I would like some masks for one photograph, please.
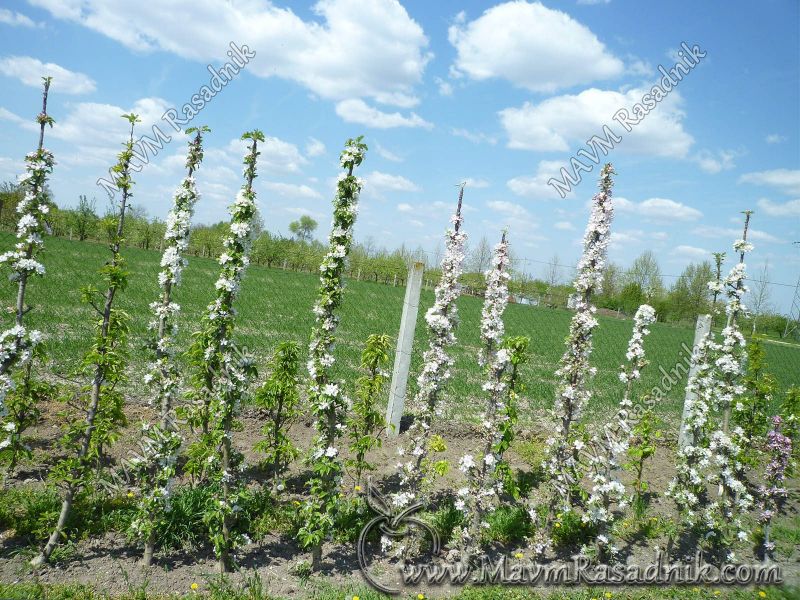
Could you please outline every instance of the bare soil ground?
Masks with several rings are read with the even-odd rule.
[[[33,573],[27,565],[32,549],[16,538],[13,531],[2,531],[0,535],[0,581],[7,583],[38,580],[44,583],[86,583],[112,594],[141,588],[160,593],[188,593],[195,582],[204,590],[216,573],[216,562],[209,548],[157,553],[155,566],[145,571],[139,565],[140,549],[123,535],[115,533],[79,541],[70,557]],[[363,585],[354,544],[325,544],[323,571],[307,579],[296,574],[295,567],[299,560],[309,558],[296,540],[284,535],[271,534],[240,549],[237,557],[241,570],[229,576],[232,582],[241,582],[256,572],[272,594],[289,597],[307,597],[316,581],[323,581],[343,590],[350,585]],[[6,482],[11,486],[43,486],[50,466],[60,457],[53,449],[60,434],[60,404],[51,404],[44,407],[42,422],[31,431],[35,456],[20,468],[16,478]],[[649,515],[673,517],[673,503],[663,494],[674,473],[673,443],[668,438],[645,468],[651,491]],[[447,449],[441,456],[455,466],[465,453],[477,453],[482,445],[476,428],[464,423],[446,422],[433,429],[446,441]],[[371,478],[385,491],[393,488],[398,438],[384,438],[383,447],[375,451],[370,458],[377,468]],[[139,421],[152,418],[152,410],[147,406],[136,405],[126,407],[130,423],[110,452],[117,461],[135,448],[139,435]],[[244,430],[235,434],[235,442],[250,464],[256,464],[260,457],[251,449],[260,438],[261,421],[257,410],[247,407],[242,418]],[[665,539],[642,539],[635,536],[621,544],[630,561],[640,564],[650,563],[655,546],[665,547]],[[785,580],[800,583],[800,547],[795,547],[791,555],[781,557]],[[289,477],[285,496],[288,501],[301,498],[305,475],[298,460],[298,465]],[[313,435],[313,428],[308,418],[293,425],[292,436],[301,450],[307,450]],[[448,474],[435,483],[440,496],[464,485],[460,471],[452,467]],[[507,455],[513,468],[530,472],[531,466],[513,446]],[[788,510],[796,515],[800,507],[796,479],[788,485],[792,491]],[[518,440],[542,439],[544,430],[539,426],[519,432]],[[515,547],[493,546],[491,553],[509,555],[527,550],[519,544]],[[756,562],[751,552],[737,557],[739,562]],[[256,468],[252,474],[256,480],[263,477]],[[443,587],[437,594],[447,593]]]

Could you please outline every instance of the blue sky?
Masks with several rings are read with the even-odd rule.
[[[462,2],[335,0],[273,4],[264,0],[183,0],[131,3],[96,0],[35,0],[1,3],[0,26],[0,180],[14,179],[37,139],[32,123],[40,102],[39,76],[54,75],[49,111],[57,121],[46,142],[58,161],[51,186],[60,205],[74,205],[80,193],[96,197],[100,208],[108,202],[96,179],[105,175],[124,136],[123,112],[135,111],[143,116],[142,134],[156,123],[173,139],[136,177],[135,201],[155,216],[165,216],[183,171],[186,135],[172,131],[160,117],[168,108],[179,108],[209,80],[207,65],[222,66],[231,41],[257,52],[241,73],[212,99],[190,125],[209,124],[205,161],[196,178],[203,197],[197,208],[197,221],[220,221],[240,184],[241,132],[258,127],[270,138],[259,163],[258,196],[267,229],[283,232],[302,213],[320,220],[319,237],[325,236],[339,149],[346,138],[363,134],[371,149],[359,173],[366,183],[356,235],[361,241],[371,236],[378,245],[437,248],[456,196],[455,184],[467,179],[465,227],[473,244],[484,235],[493,242],[505,225],[522,268],[539,276],[555,252],[568,265],[576,261],[598,170],[596,166],[563,200],[547,182],[606,124],[623,140],[608,154],[616,169],[617,212],[610,258],[626,267],[644,249],[657,252],[664,275],[676,275],[688,264],[729,248],[741,228],[741,209],[754,209],[750,275],[768,260],[770,281],[794,285],[800,271],[800,214],[800,8],[796,1],[639,3],[634,1]],[[628,133],[612,117],[619,108],[629,108],[662,77],[657,67],[673,68],[682,42],[708,54]],[[787,311],[793,287],[772,286],[772,303]]]

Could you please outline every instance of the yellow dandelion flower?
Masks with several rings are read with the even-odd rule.
[[[714,593],[715,596],[717,596],[721,595],[721,592],[719,590],[715,590]]]
[[[520,552],[518,552],[515,554],[515,558],[520,559],[522,559],[524,556],[524,554]]]
[[[605,592],[604,595],[606,599],[608,599],[612,598],[613,594],[610,592]]]
[[[353,600],[360,600],[359,596],[355,595],[354,595],[352,599]]]
[[[692,587],[692,591],[696,593],[700,592],[700,589],[698,587],[694,587],[693,589]]]
[[[192,583],[190,587],[193,591],[197,591],[199,589],[199,585],[195,582],[196,583]]]
[[[127,494],[128,499],[129,498],[133,498],[134,497],[134,493],[131,491],[130,490]]]
[[[759,591],[759,597],[764,598],[768,595],[763,591]]]
[[[425,595],[423,593],[419,593],[417,596],[417,599],[420,600],[425,600]]]
[[[561,526],[561,523],[557,523],[559,522],[555,523],[555,527],[558,528],[562,527]]]

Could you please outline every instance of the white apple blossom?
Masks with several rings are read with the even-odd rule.
[[[0,255],[0,264],[7,264],[10,268],[10,280],[16,283],[15,321],[13,326],[0,334],[0,417],[5,417],[8,412],[5,403],[6,396],[13,388],[12,369],[27,365],[42,338],[40,331],[28,329],[24,324],[24,317],[30,308],[25,304],[27,287],[31,276],[44,276],[45,266],[37,259],[44,245],[43,238],[48,230],[46,215],[49,211],[50,200],[47,189],[47,178],[52,172],[55,163],[53,153],[43,147],[45,128],[48,123],[52,128],[53,120],[47,113],[47,102],[50,80],[48,76],[44,81],[42,112],[36,117],[39,124],[39,144],[37,150],[25,156],[25,173],[18,178],[19,188],[23,195],[15,207],[19,217],[16,228],[16,242],[13,249]],[[7,437],[8,445],[20,443],[21,430]]]
[[[258,142],[265,140],[263,133],[256,130],[243,135],[242,139],[248,141],[248,151],[244,159],[245,181],[233,204],[229,208],[231,219],[230,233],[223,238],[223,248],[229,259],[220,262],[220,281],[232,282],[230,286],[217,286],[216,298],[207,306],[201,329],[195,335],[195,340],[189,352],[194,368],[191,391],[188,395],[193,402],[187,413],[191,426],[201,426],[205,435],[201,438],[202,452],[220,457],[203,468],[209,479],[220,485],[216,497],[219,501],[219,508],[208,508],[204,516],[223,572],[230,568],[231,552],[240,539],[229,532],[231,523],[241,508],[238,503],[242,488],[241,474],[244,468],[244,457],[233,445],[232,434],[241,405],[255,371],[251,359],[243,353],[233,339],[236,313],[234,306],[243,276],[249,263],[247,256],[252,244],[252,224],[258,212],[253,184],[256,177],[256,163],[258,155]]]
[[[500,242],[495,248],[491,267],[486,273],[486,287],[480,328],[483,350],[478,362],[484,367],[486,380],[482,389],[487,392],[486,409],[482,420],[483,444],[483,459],[477,465],[470,455],[461,459],[460,468],[467,476],[469,486],[461,489],[465,492],[459,509],[464,513],[466,526],[456,533],[465,555],[476,553],[480,530],[487,525],[486,517],[498,502],[502,493],[507,466],[503,461],[504,453],[513,439],[515,422],[513,405],[515,398],[516,369],[512,365],[512,360],[520,360],[520,355],[503,346],[505,329],[503,321],[503,315],[508,303],[508,289],[510,257],[508,243],[504,232]]]
[[[613,545],[610,541],[611,529],[615,516],[611,506],[616,503],[618,509],[623,510],[628,504],[625,488],[619,478],[622,462],[626,457],[629,448],[632,424],[629,419],[629,414],[633,405],[630,398],[633,382],[640,378],[642,369],[647,365],[643,343],[646,336],[650,333],[649,326],[656,321],[655,309],[644,303],[635,312],[633,329],[626,353],[627,364],[620,367],[619,380],[626,384],[615,418],[602,427],[602,431],[592,436],[584,455],[587,459],[590,478],[593,484],[586,505],[586,511],[582,516],[582,521],[594,524],[598,530],[598,551],[602,554],[613,556]],[[578,451],[584,446],[582,440],[576,440],[574,446]]]
[[[557,386],[554,412],[557,422],[555,444],[549,447],[545,467],[553,479],[555,492],[560,497],[559,501],[565,509],[571,508],[571,484],[580,480],[580,467],[577,452],[572,446],[573,426],[580,418],[591,394],[587,387],[588,380],[595,374],[595,369],[588,363],[593,347],[592,334],[597,325],[596,310],[591,301],[593,295],[601,291],[603,273],[610,236],[610,226],[613,218],[612,191],[614,170],[611,164],[606,164],[601,171],[599,185],[600,191],[593,197],[591,216],[584,235],[584,250],[577,267],[577,275],[574,283],[575,291],[570,300],[570,306],[575,310],[566,344],[567,348],[556,374],[559,379]]]
[[[746,241],[751,212],[747,211],[743,239],[735,242],[734,249],[740,253],[740,260],[717,288],[726,292],[727,326],[723,329],[721,342],[716,341],[713,333],[707,334],[698,345],[692,358],[697,370],[687,383],[687,391],[693,392],[687,408],[685,426],[691,442],[678,452],[676,476],[671,483],[667,493],[675,502],[689,526],[703,526],[706,531],[704,539],[731,552],[730,545],[747,534],[743,517],[754,501],[747,489],[745,467],[741,459],[742,445],[748,442],[741,428],[730,429],[730,412],[740,404],[735,399],[745,392],[742,382],[745,341],[738,327],[737,318],[745,309],[741,301],[748,288],[744,285],[746,274],[744,261],[745,253],[753,249]],[[712,498],[708,490],[708,485],[717,487],[716,497]]]
[[[158,280],[161,291],[159,299],[149,305],[155,317],[149,324],[149,329],[155,333],[154,359],[144,379],[154,394],[150,402],[159,409],[160,423],[143,427],[142,459],[137,482],[140,493],[139,513],[132,531],[142,537],[147,545],[145,561],[150,561],[156,519],[167,511],[170,505],[169,494],[163,492],[169,488],[175,475],[175,465],[183,440],[174,423],[173,406],[180,387],[181,377],[175,358],[175,340],[177,332],[177,316],[181,307],[171,299],[173,290],[180,283],[181,273],[188,262],[181,253],[187,249],[194,206],[199,197],[193,176],[202,159],[202,137],[200,129],[190,141],[186,164],[188,173],[174,194],[173,205],[167,216],[163,252]]]
[[[429,334],[429,345],[423,356],[423,368],[417,379],[418,390],[411,404],[419,411],[408,431],[405,443],[407,454],[417,458],[412,462],[404,463],[399,471],[401,492],[424,502],[426,498],[419,498],[425,474],[422,467],[427,455],[432,421],[440,410],[439,397],[444,386],[451,376],[452,358],[447,352],[447,348],[455,343],[454,331],[458,321],[456,302],[460,292],[458,277],[462,274],[466,236],[461,230],[463,219],[461,214],[463,195],[463,185],[460,190],[456,211],[450,220],[454,227],[447,229],[445,251],[441,266],[441,278],[436,287],[434,303],[425,316]]]
[[[340,157],[342,166],[346,171],[337,179],[337,191],[333,201],[333,220],[328,239],[328,250],[320,265],[320,288],[313,310],[315,321],[311,334],[307,367],[309,376],[308,398],[315,423],[316,434],[309,455],[313,474],[308,483],[311,494],[301,509],[305,523],[300,533],[304,546],[313,548],[313,566],[318,567],[323,540],[330,535],[333,515],[337,504],[342,471],[335,442],[345,433],[344,425],[350,402],[341,385],[331,381],[331,368],[334,364],[335,335],[339,320],[337,313],[343,299],[346,258],[351,248],[362,183],[352,172],[363,161],[367,148],[358,138],[348,141]]]

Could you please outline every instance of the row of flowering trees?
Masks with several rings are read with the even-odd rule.
[[[620,375],[620,401],[613,417],[603,424],[586,424],[583,413],[591,398],[593,336],[598,324],[593,298],[600,294],[613,216],[611,164],[601,170],[570,305],[574,311],[557,375],[553,425],[542,465],[544,480],[524,498],[505,454],[516,435],[519,396],[524,388],[519,374],[531,340],[505,335],[503,316],[509,300],[510,259],[508,234],[503,232],[485,276],[485,294],[480,325],[483,406],[480,447],[457,460],[465,484],[453,494],[462,521],[454,533],[459,556],[468,561],[480,553],[492,512],[506,504],[524,504],[533,529],[529,547],[540,557],[558,540],[561,524],[571,520],[585,527],[591,542],[583,550],[603,563],[618,559],[617,523],[630,505],[641,508],[644,460],[653,454],[652,415],[643,412],[635,387],[648,363],[644,345],[656,313],[650,305],[639,306]],[[156,417],[143,426],[138,452],[122,461],[138,502],[130,532],[143,544],[143,565],[152,564],[159,532],[165,527],[175,481],[184,473],[212,489],[212,498],[202,516],[222,573],[233,569],[235,549],[246,537],[236,523],[247,493],[244,458],[234,442],[240,409],[257,374],[254,359],[235,342],[236,302],[249,260],[258,215],[254,185],[262,131],[247,132],[242,187],[230,208],[231,221],[218,260],[221,274],[189,351],[191,374],[185,380],[176,363],[176,290],[184,270],[194,207],[199,199],[195,177],[203,158],[204,127],[190,130],[186,176],[177,189],[167,220],[158,280],[159,296],[151,303],[152,360],[146,380],[151,387]],[[350,466],[358,488],[384,424],[377,406],[384,386],[390,341],[387,335],[370,335],[362,356],[363,375],[355,383],[334,378],[336,336],[362,183],[354,174],[368,150],[361,137],[345,142],[327,250],[323,258],[304,381],[298,374],[299,347],[281,343],[269,365],[270,372],[253,398],[269,417],[259,449],[264,453],[274,496],[282,490],[281,474],[300,453],[287,433],[304,400],[314,422],[316,434],[305,458],[307,494],[299,510],[298,540],[311,552],[313,568],[320,568],[323,548],[347,504],[340,491]],[[750,216],[747,212],[743,238],[734,244],[740,260],[727,277],[710,283],[711,290],[726,297],[727,324],[719,337],[708,333],[696,347],[693,358],[696,368],[687,385],[692,397],[685,424],[691,441],[677,453],[677,475],[668,489],[687,527],[671,536],[686,535],[730,558],[737,543],[748,539],[746,520],[754,503],[759,505],[765,556],[775,548],[770,528],[787,495],[784,485],[793,444],[776,417],[764,443],[769,455],[763,486],[755,490],[749,483],[744,449],[760,443],[739,424],[754,410],[752,402],[742,402],[745,341],[736,322],[744,312],[745,254],[753,249],[747,238]],[[74,413],[63,440],[65,453],[51,474],[61,491],[62,507],[51,535],[33,564],[44,564],[64,536],[65,526],[79,495],[100,485],[109,450],[125,422],[124,399],[118,387],[125,377],[128,317],[115,302],[128,281],[121,250],[133,183],[131,173],[136,115],[125,115],[131,130],[113,170],[120,195],[109,259],[101,269],[107,289],[84,288],[83,299],[97,314],[95,339],[83,362],[88,383],[67,400]],[[429,339],[412,404],[416,417],[399,444],[398,485],[389,498],[397,509],[430,508],[434,478],[448,470],[446,461],[434,459],[446,442],[434,433],[445,402],[458,321],[457,301],[464,260],[463,185],[449,227],[433,304],[425,316]],[[44,127],[53,123],[46,110],[49,82],[45,80],[39,149],[28,157],[15,249],[0,257],[10,265],[18,293],[14,327],[0,335],[0,398],[9,406],[1,449],[22,452],[21,432],[38,418],[30,364],[42,335],[25,327],[25,292],[31,275],[45,274],[39,259],[48,208],[43,186],[55,162],[43,145]],[[632,491],[622,481],[623,464],[630,455],[638,456],[638,474]],[[394,551],[404,559],[419,551],[421,540],[412,537]],[[185,425],[195,436],[189,444]],[[383,549],[395,544],[384,538]]]
[[[526,501],[534,532],[529,541],[534,556],[541,556],[558,541],[561,524],[578,521],[593,545],[584,544],[583,552],[604,563],[619,559],[616,524],[632,504],[638,517],[643,512],[643,464],[655,452],[653,412],[642,407],[654,403],[648,396],[637,398],[634,387],[647,363],[644,342],[656,317],[654,308],[644,303],[636,312],[624,363],[620,368],[620,402],[614,417],[601,425],[586,424],[581,416],[591,397],[593,334],[598,325],[593,298],[601,289],[613,214],[612,191],[614,169],[609,163],[601,171],[598,194],[594,198],[571,302],[574,312],[559,369],[552,434],[546,439],[545,479]],[[693,441],[677,453],[678,472],[668,491],[685,524],[669,530],[669,548],[680,537],[731,560],[735,544],[747,541],[749,512],[757,496],[760,512],[756,520],[761,524],[761,552],[769,559],[775,546],[769,527],[788,496],[784,484],[792,451],[792,439],[781,432],[782,420],[776,416],[766,439],[747,434],[739,424],[756,410],[744,396],[745,342],[736,320],[746,312],[741,300],[746,292],[744,257],[753,247],[747,240],[751,212],[745,211],[744,237],[733,245],[740,259],[726,278],[708,282],[712,292],[726,295],[727,324],[718,342],[711,333],[700,342],[692,359],[698,368],[687,384],[691,399],[686,423]],[[481,425],[486,440],[481,454],[465,454],[458,462],[467,484],[455,492],[455,508],[463,513],[463,526],[456,528],[455,537],[462,559],[471,560],[481,549],[481,529],[490,526],[486,516],[505,502],[516,503],[519,499],[502,457],[514,433],[517,365],[524,359],[525,340],[503,339],[502,316],[508,293],[508,247],[505,234],[496,248],[491,269],[486,274],[486,293],[481,325],[487,406]],[[445,469],[428,455],[444,442],[431,433],[453,362],[446,349],[455,342],[457,279],[463,260],[460,209],[453,218],[434,306],[426,314],[431,344],[424,358],[416,401],[418,413],[399,451],[400,489],[391,497],[398,510],[417,502],[426,507],[432,478]],[[767,460],[765,483],[755,490],[747,476],[748,466]],[[633,489],[626,488],[621,476],[623,466],[631,466],[636,474]],[[748,462],[744,453],[746,448],[765,448],[768,457]],[[399,556],[408,557],[409,547],[396,548]],[[385,550],[395,545],[388,539],[381,541]]]

